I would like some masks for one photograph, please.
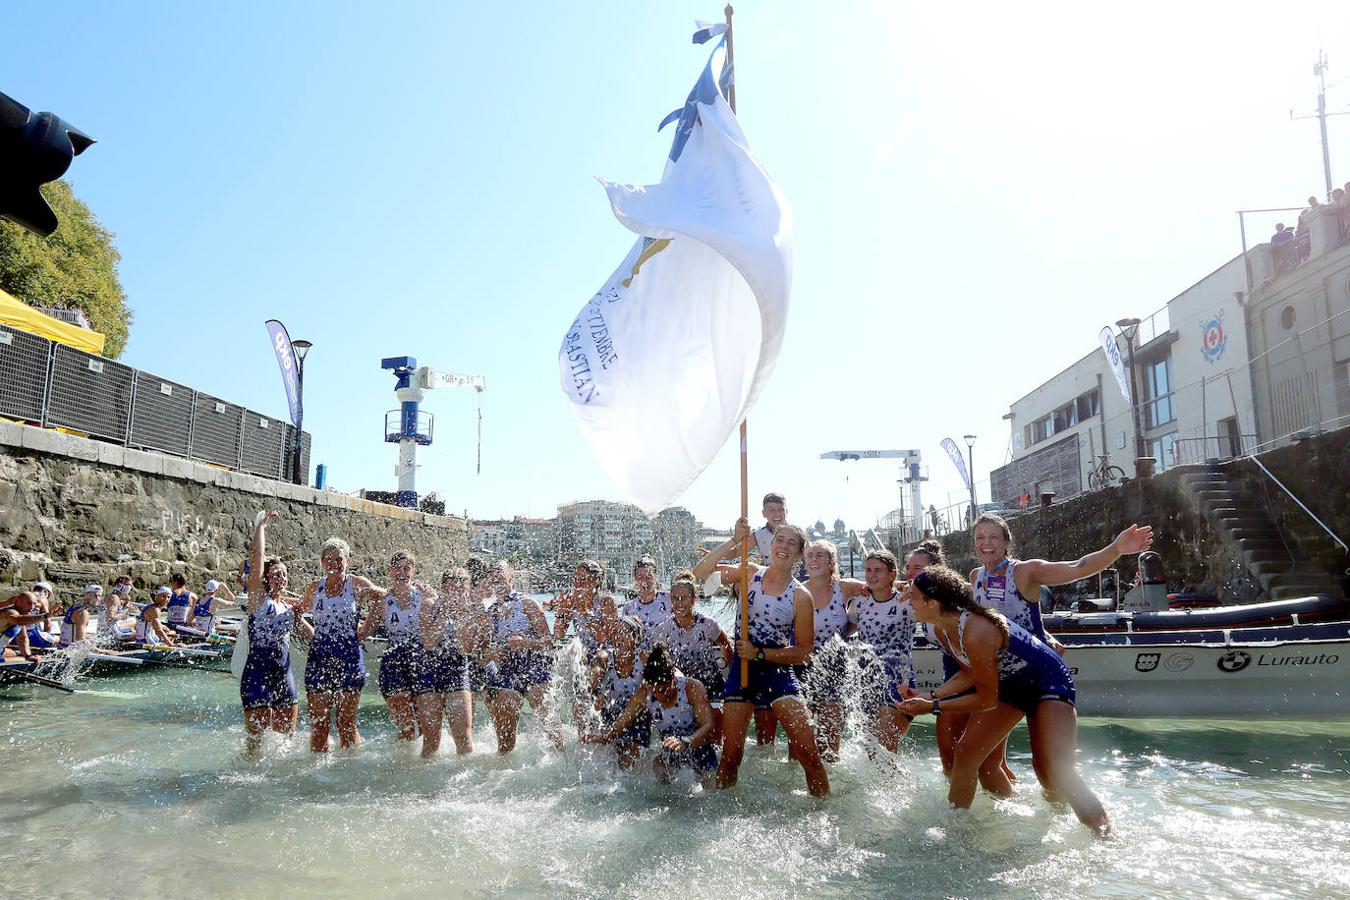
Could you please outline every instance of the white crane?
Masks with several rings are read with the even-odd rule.
[[[434,416],[419,409],[427,390],[460,387],[473,388],[480,396],[486,385],[483,377],[440,372],[425,366],[419,367],[415,358],[406,356],[386,358],[381,361],[381,368],[393,371],[396,378],[396,395],[400,402],[400,409],[389,411],[385,418],[385,442],[399,444],[399,460],[395,468],[398,484],[397,505],[416,508],[418,500],[416,489],[416,448],[432,444],[434,429]],[[479,415],[479,462],[481,466],[481,405]]]
[[[910,486],[911,506],[910,523],[916,535],[921,535],[923,531],[923,508],[921,502],[921,482],[929,480],[921,471],[921,452],[916,449],[909,450],[848,450],[830,451],[820,454],[820,459],[832,459],[844,462],[866,459],[898,459],[905,474],[902,480]]]

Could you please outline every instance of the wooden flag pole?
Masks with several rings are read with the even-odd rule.
[[[748,560],[750,540],[748,534],[741,544],[741,570],[739,587],[740,597],[740,635],[748,640],[749,634],[749,581]],[[748,522],[748,436],[747,421],[743,419],[740,425],[740,516]],[[736,113],[736,101],[733,18],[734,9],[729,3],[724,10],[727,27],[726,40],[728,66],[732,73],[732,79],[727,91],[728,101],[732,111]],[[749,675],[749,660],[743,657],[740,661],[740,683],[743,690],[748,687]]]

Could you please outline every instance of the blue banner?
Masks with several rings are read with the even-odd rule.
[[[952,438],[945,438],[941,443],[942,447],[962,478],[968,491],[973,490],[971,476],[967,469],[964,457]]]
[[[280,369],[288,400],[291,420],[297,430],[301,428],[303,414],[299,383],[298,364],[287,330],[281,322],[273,319],[265,322]]]

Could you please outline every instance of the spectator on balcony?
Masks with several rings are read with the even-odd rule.
[[[1315,196],[1308,196],[1308,207],[1300,213],[1294,239],[1294,252],[1297,263],[1309,257],[1311,247],[1309,222],[1314,211],[1321,205]]]
[[[1346,187],[1333,189],[1330,196],[1330,205],[1336,217],[1338,225],[1338,239],[1343,240],[1350,236],[1350,182],[1347,182]]]
[[[1293,242],[1295,237],[1293,230],[1281,222],[1275,225],[1275,231],[1270,240],[1273,268],[1278,273],[1289,270],[1295,263]]]

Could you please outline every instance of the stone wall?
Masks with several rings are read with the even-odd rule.
[[[118,575],[130,573],[140,591],[166,583],[171,572],[182,572],[197,591],[207,578],[224,576],[240,566],[256,512],[275,508],[282,516],[269,530],[269,552],[282,556],[291,568],[292,584],[317,574],[319,546],[330,536],[341,536],[353,547],[353,569],[383,578],[383,563],[394,550],[409,548],[417,554],[422,572],[429,575],[466,559],[467,531],[464,520],[390,506],[337,493],[277,482],[160,454],[145,452],[0,420],[0,597],[42,578],[54,583],[64,597],[89,582],[108,584]]]

